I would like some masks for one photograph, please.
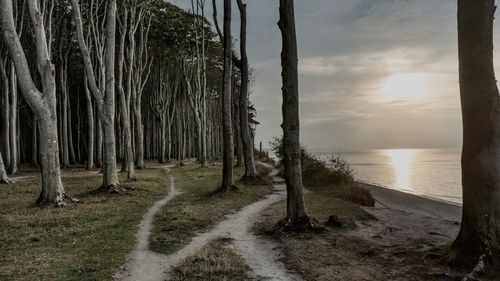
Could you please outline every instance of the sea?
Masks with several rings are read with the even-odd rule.
[[[442,200],[458,204],[462,204],[461,176],[461,167],[460,162],[461,152],[457,149],[386,149],[366,150],[346,152],[334,152],[326,150],[314,150],[307,149],[310,153],[327,162],[328,157],[334,154],[340,155],[346,159],[354,171],[354,176],[357,181],[363,182],[431,198]]]

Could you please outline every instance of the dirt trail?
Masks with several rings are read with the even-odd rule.
[[[115,275],[115,280],[128,281],[135,281],[139,280],[144,281],[157,281],[164,280],[165,270],[165,255],[160,254],[153,252],[149,249],[149,239],[153,225],[154,216],[164,206],[170,201],[182,193],[175,189],[174,177],[170,174],[170,189],[168,195],[161,200],[155,203],[155,205],[150,208],[143,218],[139,226],[139,230],[136,235],[137,239],[137,243],[136,247],[127,259],[127,262],[120,272]],[[171,166],[164,167],[167,171]]]
[[[251,228],[259,218],[259,213],[273,204],[286,198],[286,189],[281,178],[276,177],[278,171],[274,168],[271,174],[274,183],[274,192],[262,200],[249,205],[229,216],[210,231],[197,236],[184,248],[171,255],[166,255],[154,253],[148,250],[149,244],[148,240],[151,227],[151,222],[155,212],[175,196],[171,197],[175,190],[172,176],[171,194],[167,198],[153,206],[145,217],[138,236],[139,243],[129,259],[125,271],[118,274],[116,279],[124,281],[134,280],[149,281],[157,281],[168,280],[171,270],[181,263],[184,259],[196,253],[213,240],[221,237],[233,239],[232,248],[243,257],[252,270],[254,277],[258,280],[283,280],[298,281],[303,280],[300,276],[287,271],[280,259],[282,255],[282,247],[277,243],[269,239],[264,239],[253,234]],[[271,165],[264,164],[268,167],[273,168]]]

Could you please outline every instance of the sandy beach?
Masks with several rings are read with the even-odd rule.
[[[377,200],[376,207],[387,207],[391,209],[402,211],[426,217],[431,217],[440,220],[447,220],[456,222],[460,222],[461,218],[462,207],[460,205],[432,198],[411,194],[396,190],[365,183],[359,182],[361,186],[369,190],[375,199]]]

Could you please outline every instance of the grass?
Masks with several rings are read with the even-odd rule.
[[[160,253],[170,254],[180,249],[191,241],[197,234],[211,229],[227,215],[247,205],[259,200],[272,191],[272,186],[270,182],[265,185],[245,185],[237,183],[239,190],[230,192],[226,194],[214,193],[220,183],[221,166],[212,166],[205,168],[200,168],[195,165],[188,165],[183,167],[179,167],[172,169],[175,180],[176,187],[182,190],[183,194],[174,199],[157,214],[154,224],[155,226],[151,238],[151,249]],[[260,176],[266,176],[270,170],[258,165],[258,172]],[[234,178],[237,179],[243,175],[243,168],[236,168]]]
[[[137,170],[137,176],[141,180],[130,184],[134,187],[121,196],[89,195],[90,191],[95,190],[101,183],[101,175],[87,173],[80,168],[63,171],[63,182],[68,193],[82,201],[78,204],[70,203],[64,208],[40,208],[32,205],[39,193],[39,175],[31,172],[32,179],[20,181],[13,185],[0,187],[0,280],[112,280],[112,276],[125,261],[127,255],[135,245],[135,234],[138,224],[146,210],[156,201],[166,194],[169,181],[165,171],[158,169]],[[120,180],[125,188],[129,185],[125,180],[125,174],[120,174]]]
[[[220,239],[213,241],[193,256],[189,257],[173,270],[172,281],[245,281],[252,280],[249,274],[251,270],[242,257],[237,254],[230,249],[228,244],[230,241],[226,239]]]

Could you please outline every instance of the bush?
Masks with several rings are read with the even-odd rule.
[[[304,147],[301,148],[301,163],[303,182],[305,186],[312,188],[325,187],[329,187],[335,197],[364,206],[374,206],[375,202],[369,191],[358,186],[354,179],[354,172],[346,158],[342,155],[335,155],[329,156],[326,162],[327,163],[308,153]],[[283,144],[282,138],[275,137],[270,144],[271,149],[281,160],[284,157]]]

